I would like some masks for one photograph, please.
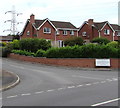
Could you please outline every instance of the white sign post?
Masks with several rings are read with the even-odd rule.
[[[110,67],[110,59],[96,59],[95,64],[96,62],[96,66],[105,66]]]

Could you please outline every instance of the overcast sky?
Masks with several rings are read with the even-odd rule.
[[[7,20],[11,20],[12,17],[10,13],[5,14],[6,11],[11,11],[14,4],[16,12],[17,13],[21,13],[23,14],[16,17],[17,22],[23,22],[23,23],[16,26],[18,31],[21,32],[24,26],[27,19],[29,19],[29,18],[32,13],[34,14],[36,19],[42,19],[49,18],[50,20],[57,21],[63,21],[70,22],[76,26],[76,27],[80,27],[84,21],[86,21],[89,19],[94,19],[95,22],[109,21],[112,24],[118,24],[118,3],[120,0],[2,0],[2,2],[0,4],[1,11],[0,12],[0,35],[7,35],[10,33],[9,31],[3,32],[4,30],[9,29],[10,29],[10,22],[4,23]]]

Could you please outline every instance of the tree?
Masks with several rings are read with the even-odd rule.
[[[72,37],[64,40],[64,45],[67,46],[72,46],[79,45],[79,46],[83,45],[84,42],[82,38],[80,37]]]
[[[104,38],[100,37],[101,38],[98,37],[96,38],[95,38],[91,41],[92,43],[105,44],[105,45],[110,42],[107,38]]]

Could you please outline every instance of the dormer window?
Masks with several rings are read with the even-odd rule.
[[[27,31],[27,36],[31,35],[30,34],[30,31]]]
[[[47,34],[51,33],[51,28],[49,28],[45,27],[43,30],[44,33],[49,33]]]
[[[87,32],[82,32],[82,36],[87,36]]]
[[[104,29],[104,34],[106,35],[110,35],[110,30],[108,29]]]

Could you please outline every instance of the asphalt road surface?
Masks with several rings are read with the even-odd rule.
[[[20,78],[21,82],[16,86],[6,91],[2,92],[2,98],[0,98],[3,102],[3,106],[118,106],[118,102],[120,98],[118,98],[118,80],[120,79],[118,76],[118,71],[116,70],[109,70],[87,69],[73,68],[61,67],[53,66],[49,66],[38,64],[10,59],[5,59],[5,57],[2,61],[2,69],[10,71],[16,73]]]

